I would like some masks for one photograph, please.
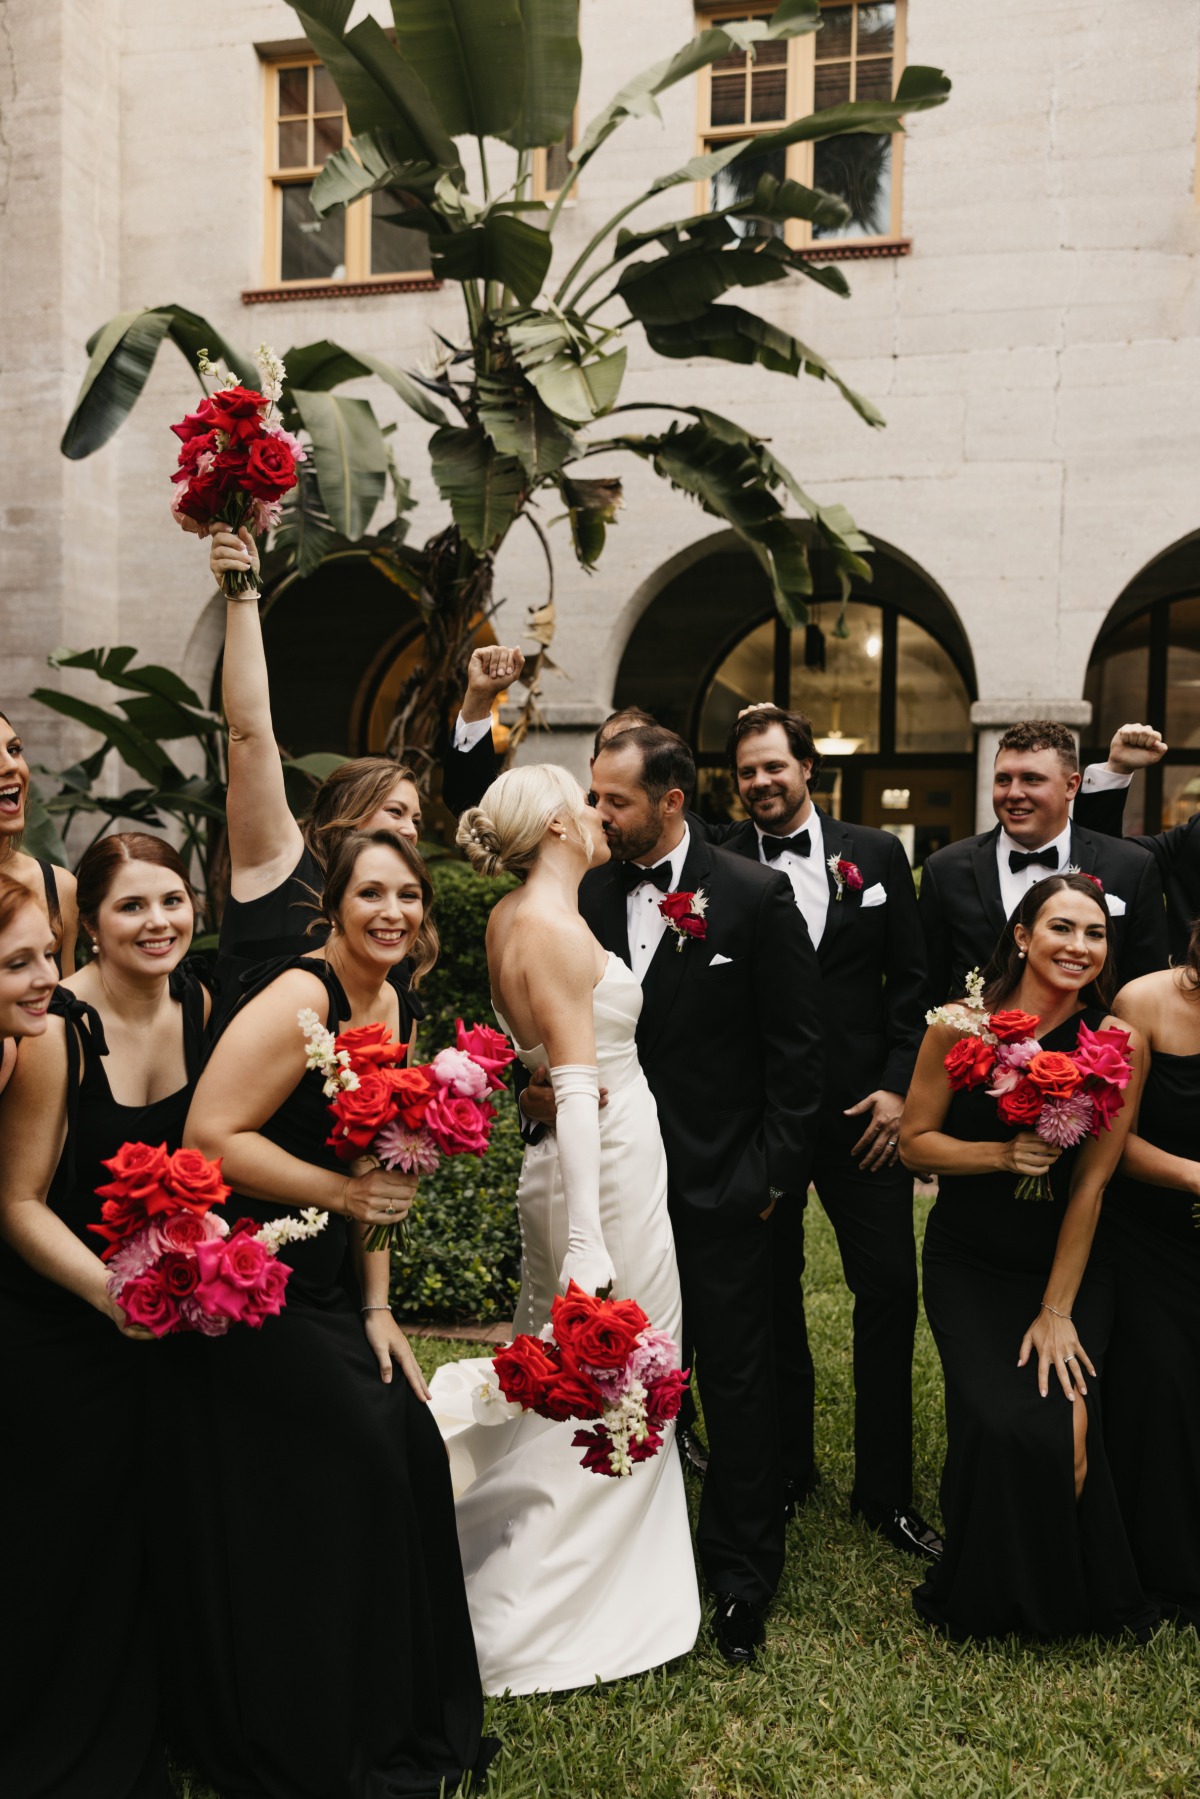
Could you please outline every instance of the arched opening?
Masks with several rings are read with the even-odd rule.
[[[614,705],[644,705],[689,741],[698,760],[700,809],[714,817],[739,816],[740,809],[723,750],[728,732],[742,706],[767,699],[808,713],[825,756],[820,801],[837,815],[891,830],[900,837],[913,863],[972,828],[975,760],[970,708],[976,690],[972,657],[964,632],[949,602],[922,570],[889,545],[875,543],[873,583],[855,585],[846,614],[847,637],[836,636],[837,586],[832,568],[816,556],[810,624],[794,631],[777,618],[768,581],[755,558],[734,539],[725,537],[669,578],[638,621],[626,647],[615,686]]]
[[[1123,723],[1141,719],[1161,729],[1171,748],[1161,764],[1134,777],[1125,811],[1125,831],[1154,833],[1183,821],[1200,807],[1200,530],[1170,547],[1143,569],[1114,604],[1094,644],[1085,680],[1084,697],[1092,702],[1092,720],[1083,749],[1086,761],[1104,761],[1113,731]]]

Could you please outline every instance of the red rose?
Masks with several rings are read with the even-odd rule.
[[[257,498],[272,502],[296,485],[295,460],[289,447],[276,437],[265,435],[251,443],[242,483],[244,489]]]
[[[125,1143],[115,1155],[102,1163],[113,1175],[111,1182],[97,1189],[98,1198],[144,1200],[160,1190],[168,1171],[169,1159],[165,1144],[151,1146],[141,1143]]]
[[[956,1091],[984,1085],[989,1078],[996,1059],[995,1047],[984,1043],[982,1039],[974,1036],[963,1036],[943,1059],[951,1089]]]
[[[1002,1122],[1023,1127],[1033,1125],[1040,1115],[1045,1099],[1043,1092],[1030,1080],[1023,1078],[1016,1087],[998,1099],[997,1110]]]
[[[179,1252],[172,1252],[163,1256],[156,1267],[166,1290],[175,1299],[185,1297],[195,1290],[199,1282],[199,1271],[194,1257]]]
[[[1045,1098],[1069,1098],[1081,1084],[1083,1077],[1081,1072],[1069,1055],[1061,1052],[1040,1051],[1032,1057],[1025,1070],[1027,1079],[1039,1089]]]
[[[188,478],[195,471],[198,460],[206,453],[212,453],[215,457],[218,451],[218,445],[215,431],[208,431],[189,437],[183,444],[179,453],[177,471],[172,477],[173,482]]]
[[[391,1080],[381,1071],[368,1068],[360,1075],[358,1089],[339,1092],[329,1107],[335,1119],[333,1131],[327,1141],[342,1161],[349,1161],[368,1148],[379,1131],[395,1117],[398,1108]]]
[[[840,858],[837,863],[837,872],[846,887],[853,892],[860,891],[864,885],[863,877],[857,866],[853,862]]]
[[[105,1200],[101,1208],[102,1223],[88,1225],[88,1230],[104,1238],[107,1246],[101,1253],[101,1260],[106,1261],[110,1260],[122,1243],[146,1224],[146,1214],[143,1202],[133,1199],[110,1199]]]
[[[572,1438],[573,1446],[585,1449],[585,1453],[581,1460],[582,1468],[615,1478],[617,1474],[610,1461],[612,1442],[607,1430],[602,1426],[593,1431],[577,1431]]]
[[[552,1303],[552,1326],[555,1340],[560,1348],[573,1350],[578,1333],[587,1324],[603,1302],[581,1289],[575,1281],[571,1279],[565,1296],[556,1296]]]
[[[186,415],[184,419],[170,428],[185,444],[197,437],[212,433],[216,423],[215,413],[211,399],[206,398],[195,413]]]
[[[676,1368],[662,1375],[649,1384],[647,1389],[646,1408],[649,1421],[655,1423],[670,1421],[677,1416],[688,1381],[688,1374]]]
[[[475,1025],[468,1030],[461,1019],[456,1019],[456,1047],[484,1069],[492,1089],[499,1090],[504,1084],[500,1074],[514,1059],[515,1053],[508,1040],[503,1034],[485,1025]]]
[[[177,499],[178,510],[201,524],[207,524],[218,516],[227,500],[232,485],[226,477],[210,469],[205,475],[193,477],[189,482],[185,491]]]
[[[402,1066],[407,1054],[407,1046],[393,1039],[387,1026],[382,1023],[371,1023],[339,1033],[335,1040],[335,1052],[347,1052],[350,1057],[350,1066],[356,1072],[361,1072],[365,1067]]]
[[[663,1439],[661,1430],[651,1421],[646,1439],[639,1442],[635,1437],[631,1439],[628,1446],[629,1459],[636,1464],[653,1458],[662,1446]]]
[[[614,1369],[623,1367],[633,1348],[639,1333],[646,1328],[648,1321],[643,1311],[632,1301],[603,1301],[591,1316],[580,1320],[572,1338],[572,1351],[579,1361],[598,1369]]]
[[[494,1108],[484,1102],[454,1095],[448,1088],[440,1088],[429,1101],[424,1111],[423,1124],[437,1147],[445,1155],[466,1154],[483,1155],[487,1148],[491,1121],[494,1116]]]
[[[582,1371],[569,1365],[565,1365],[556,1371],[546,1385],[537,1407],[539,1414],[560,1422],[573,1417],[585,1421],[596,1419],[603,1413],[604,1399],[599,1389]]]
[[[240,386],[218,391],[211,398],[213,424],[234,439],[252,440],[258,437],[262,428],[262,413],[268,403],[264,394]]]
[[[399,1106],[399,1115],[406,1128],[415,1131],[423,1125],[429,1103],[440,1089],[426,1064],[412,1069],[392,1069],[387,1076]]]
[[[987,1026],[1002,1044],[1034,1037],[1040,1017],[1014,1009],[998,1011],[990,1015]]]
[[[170,1157],[166,1189],[170,1202],[153,1210],[182,1209],[198,1213],[205,1212],[215,1205],[224,1203],[231,1190],[221,1177],[221,1159],[211,1160],[195,1148],[179,1148]]]
[[[499,1351],[492,1360],[500,1389],[506,1399],[530,1411],[539,1405],[548,1382],[558,1371],[558,1366],[539,1339],[526,1335],[518,1335],[512,1343]]]
[[[145,1273],[126,1283],[117,1298],[130,1323],[148,1329],[157,1337],[168,1334],[178,1322],[179,1312],[176,1300],[170,1293],[160,1272],[156,1269],[150,1269]]]

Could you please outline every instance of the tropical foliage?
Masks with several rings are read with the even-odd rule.
[[[763,160],[790,144],[831,138],[868,147],[901,128],[902,115],[942,103],[950,85],[936,69],[908,67],[894,99],[849,102],[724,146],[659,175],[604,222],[552,288],[556,227],[579,178],[629,118],[658,116],[658,96],[725,56],[820,29],[819,0],[781,0],[769,17],[721,21],[627,82],[587,126],[570,154],[570,172],[551,207],[530,198],[533,151],[563,142],[574,113],[581,69],[576,0],[393,0],[393,33],[370,17],[349,29],[352,0],[290,0],[308,39],[341,90],[353,139],[328,159],[311,197],[322,216],[368,196],[393,229],[427,236],[432,270],[462,292],[461,330],[439,338],[428,370],[409,370],[327,341],[287,351],[283,424],[308,438],[313,452],[276,535],[267,574],[291,566],[307,573],[331,551],[368,536],[390,480],[395,507],[373,544],[424,620],[426,652],[400,697],[392,742],[410,757],[435,750],[449,692],[459,684],[475,628],[491,606],[494,555],[519,519],[533,528],[552,562],[539,512],[543,501],[568,523],[573,552],[584,569],[595,568],[622,497],[610,468],[617,453],[632,454],[739,534],[764,568],[783,617],[799,622],[812,586],[808,548],[819,539],[846,592],[869,546],[842,505],[818,505],[756,435],[698,405],[620,401],[630,335],[636,328],[664,359],[707,357],[830,382],[870,427],[884,422],[870,401],[849,388],[816,350],[727,294],[799,279],[845,296],[844,275],[784,241],[788,220],[838,226],[851,215],[842,199],[763,170]],[[62,443],[66,456],[85,457],[110,439],[137,399],[165,337],[192,359],[202,347],[250,383],[254,365],[211,324],[179,305],[165,305],[115,317],[89,341],[89,368]],[[404,542],[408,490],[371,401],[335,391],[366,374],[378,379],[431,429],[427,454],[451,522],[422,547]],[[634,230],[624,221],[663,193],[708,181],[724,170],[732,203]],[[554,623],[552,567],[549,596],[528,626],[543,650],[527,673],[532,694]]]

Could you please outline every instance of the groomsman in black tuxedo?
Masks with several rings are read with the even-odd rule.
[[[1080,784],[1077,750],[1070,730],[1052,721],[1029,721],[1012,726],[1000,739],[993,774],[993,806],[999,823],[992,831],[945,846],[927,859],[921,873],[919,912],[927,949],[931,1005],[963,996],[968,972],[986,966],[1011,914],[1028,888],[1051,871],[1072,867],[1095,877],[1103,887],[1115,964],[1114,988],[1142,974],[1165,967],[1169,956],[1162,884],[1153,857],[1134,843],[1093,834],[1072,821],[1069,810]]]
[[[771,706],[754,706],[741,715],[731,734],[727,753],[748,819],[726,830],[724,848],[784,873],[818,954],[825,1042],[825,1089],[810,1180],[835,1230],[847,1283],[854,1294],[855,1475],[850,1509],[899,1548],[929,1560],[941,1554],[941,1540],[912,1505],[912,1364],[917,1308],[917,1274],[912,1215],[914,1182],[898,1161],[899,1122],[924,1028],[926,973],[912,874],[897,836],[835,819],[813,803],[810,791],[822,764],[807,717]],[[773,1276],[776,1380],[787,1510],[795,1510],[817,1482],[814,1448],[815,1383],[803,1302],[805,1183],[781,1200],[771,1220],[775,1243]]]
[[[1090,831],[1121,838],[1124,810],[1132,775],[1159,762],[1169,747],[1156,728],[1136,722],[1120,726],[1111,741],[1108,762],[1087,767],[1074,808],[1075,824]],[[1193,921],[1200,916],[1200,810],[1181,824],[1151,835],[1131,835],[1124,840],[1145,849],[1156,861],[1166,898],[1168,941],[1172,961],[1184,962]]]
[[[656,1101],[666,1151],[669,1199],[683,1296],[685,1338],[693,1351],[711,1451],[696,1534],[701,1565],[716,1599],[713,1629],[722,1655],[735,1665],[751,1662],[763,1638],[762,1613],[775,1591],[784,1561],[784,1517],[773,1376],[770,1209],[775,1195],[804,1189],[820,1108],[823,1063],[818,969],[809,936],[785,878],[713,847],[689,826],[686,810],[696,779],[691,753],[679,737],[658,727],[635,727],[606,740],[592,767],[594,797],[613,860],[585,876],[580,889],[580,911],[603,946],[622,957],[642,983],[643,1005],[637,1032],[639,1057]],[[677,937],[660,909],[666,893],[693,894],[704,935]]]

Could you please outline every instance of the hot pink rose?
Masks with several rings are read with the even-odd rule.
[[[460,1018],[456,1022],[456,1048],[484,1068],[488,1077],[489,1086],[497,1091],[505,1085],[500,1077],[503,1070],[513,1061],[515,1053],[508,1040],[503,1034],[484,1025],[476,1025],[468,1030]]]
[[[1092,1103],[1093,1111],[1089,1129],[1091,1134],[1098,1138],[1101,1131],[1111,1129],[1112,1119],[1121,1111],[1125,1099],[1119,1088],[1105,1084],[1089,1088],[1088,1095]]]
[[[1128,1032],[1113,1028],[1093,1032],[1085,1023],[1081,1023],[1073,1059],[1085,1078],[1105,1083],[1122,1091],[1127,1085],[1131,1075]]]
[[[270,1258],[264,1266],[260,1282],[253,1296],[253,1315],[248,1313],[245,1322],[258,1328],[267,1317],[279,1315],[285,1304],[285,1290],[292,1271],[290,1266],[275,1258]]]
[[[200,1244],[195,1251],[201,1277],[196,1296],[208,1313],[253,1325],[262,1323],[257,1308],[258,1290],[262,1284],[264,1267],[272,1259],[265,1246],[252,1237],[242,1234],[231,1239]]]
[[[687,1375],[681,1370],[676,1369],[663,1374],[648,1387],[646,1405],[648,1419],[653,1423],[667,1422],[677,1416],[687,1384]]]
[[[118,1296],[118,1302],[124,1310],[130,1323],[148,1329],[157,1337],[162,1337],[174,1328],[179,1318],[178,1306],[161,1274],[156,1269],[151,1269],[125,1285]]]
[[[451,1090],[455,1096],[481,1100],[489,1090],[489,1078],[486,1070],[463,1051],[446,1048],[437,1054],[430,1065],[435,1079],[443,1086]]]
[[[490,1105],[473,1099],[456,1097],[449,1088],[439,1088],[425,1110],[423,1124],[434,1142],[444,1155],[465,1154],[483,1155],[487,1148],[490,1126],[494,1111]]]

